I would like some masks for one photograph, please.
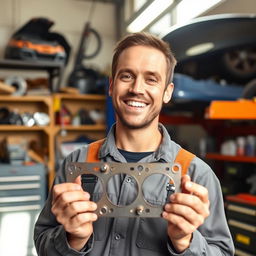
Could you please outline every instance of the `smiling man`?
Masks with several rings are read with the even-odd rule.
[[[158,117],[162,107],[162,102],[167,103],[170,99],[172,92],[173,86],[171,83],[166,85],[167,76],[166,75],[167,64],[164,55],[158,50],[143,46],[134,46],[129,48],[120,54],[118,64],[116,68],[115,75],[110,84],[110,94],[112,97],[118,120],[117,125],[124,126],[121,128],[136,129],[151,127],[158,127]]]
[[[66,159],[56,175],[54,184],[44,208],[41,213],[35,227],[35,243],[39,255],[54,255],[125,256],[139,256],[144,255],[151,256],[182,255],[187,256],[194,255],[203,256],[234,255],[234,247],[225,217],[221,190],[219,182],[214,173],[208,165],[195,156],[188,167],[188,175],[183,176],[181,182],[181,192],[170,195],[166,195],[166,187],[162,179],[154,178],[144,192],[144,196],[154,205],[163,205],[162,218],[98,218],[94,212],[97,206],[93,201],[94,197],[100,192],[96,183],[92,199],[88,193],[81,188],[81,182],[78,177],[75,183],[66,183],[66,165],[72,161],[84,161],[88,155],[88,145],[70,154]],[[172,141],[166,129],[159,122],[159,115],[163,104],[170,101],[173,89],[172,76],[176,61],[167,44],[161,40],[151,35],[143,33],[136,33],[127,36],[118,43],[113,57],[109,93],[112,98],[116,116],[116,122],[103,142],[99,146],[98,160],[105,162],[150,162],[173,163],[181,150],[179,145]],[[118,205],[127,205],[133,201],[138,189],[129,174],[116,177],[111,181],[109,193],[113,201]]]
[[[117,147],[129,151],[135,152],[154,151],[159,147],[162,136],[158,128],[159,116],[163,102],[167,103],[171,98],[173,87],[173,83],[166,83],[167,79],[167,61],[165,56],[160,50],[146,46],[132,46],[123,51],[118,58],[118,63],[115,70],[113,70],[113,77],[110,81],[110,86],[109,93],[112,97],[113,103],[117,118],[116,127],[116,131],[118,131],[118,136],[116,136],[116,143]],[[143,143],[137,139],[143,135]]]

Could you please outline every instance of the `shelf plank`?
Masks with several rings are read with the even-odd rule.
[[[50,105],[52,100],[51,96],[41,96],[37,95],[19,96],[6,96],[0,95],[0,102],[22,102],[26,103],[27,102],[37,103],[38,102],[42,102],[48,105]]]
[[[256,100],[250,100],[240,99],[242,100],[232,101],[212,101],[206,113],[206,118],[211,119],[228,119],[247,120],[251,120],[256,119]]]
[[[93,101],[98,100],[102,101],[106,100],[106,95],[92,94],[66,94],[56,93],[58,94],[54,94],[54,96],[55,98],[71,100],[91,100]]]
[[[19,125],[21,126],[11,125],[0,125],[0,131],[7,131],[5,132],[13,131],[11,132],[16,131],[45,131],[45,132],[47,131],[49,127],[47,126],[35,126],[31,127],[25,126]]]
[[[210,159],[222,161],[239,162],[256,163],[256,157],[242,156],[233,156],[223,155],[216,153],[207,153],[205,157],[205,158]]]
[[[106,125],[82,125],[76,126],[72,125],[58,126],[60,125],[56,126],[55,126],[57,131],[63,130],[74,131],[105,131],[106,129]]]

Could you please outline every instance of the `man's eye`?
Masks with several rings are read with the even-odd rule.
[[[132,79],[132,76],[129,74],[121,74],[120,77],[122,80],[128,80]]]
[[[151,84],[156,84],[158,82],[157,79],[153,78],[147,78],[147,81]]]

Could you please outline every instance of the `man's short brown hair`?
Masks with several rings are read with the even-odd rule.
[[[133,46],[146,46],[154,48],[159,50],[165,55],[167,64],[166,80],[166,84],[170,83],[172,80],[173,76],[174,68],[176,64],[176,60],[170,48],[169,44],[158,38],[157,37],[147,33],[143,32],[138,32],[140,33],[135,33],[129,34],[122,39],[122,40],[118,42],[114,51],[114,53],[112,61],[112,78],[114,79],[116,72],[119,57],[122,52],[126,49]]]

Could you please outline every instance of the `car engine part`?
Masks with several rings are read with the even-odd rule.
[[[67,170],[66,174],[68,182],[72,182],[79,176],[88,175],[87,183],[90,190],[94,190],[92,183],[97,182],[101,191],[100,195],[97,201],[97,210],[94,212],[100,217],[160,217],[163,211],[163,206],[168,200],[171,193],[178,192],[180,191],[181,176],[181,166],[177,163],[172,164],[168,163],[105,163],[101,162],[95,163],[90,163],[72,162],[67,165]],[[137,183],[137,192],[132,203],[128,205],[120,205],[112,201],[108,194],[108,186],[116,177],[117,174],[123,177],[128,176],[129,181]],[[158,195],[155,189],[148,194],[148,190],[152,187],[152,181],[155,181],[157,178],[162,188],[165,188],[165,197],[166,201],[160,200],[162,203],[157,204],[153,203],[149,197],[152,194]]]

